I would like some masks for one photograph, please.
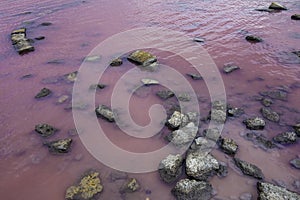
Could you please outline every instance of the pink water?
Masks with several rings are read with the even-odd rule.
[[[226,63],[233,62],[242,68],[240,70],[228,75],[222,75],[225,85],[228,102],[236,106],[245,108],[246,116],[259,115],[260,103],[250,98],[261,91],[286,85],[289,89],[288,102],[276,101],[273,108],[281,114],[281,126],[270,122],[263,132],[269,138],[283,131],[288,130],[288,126],[300,121],[299,112],[300,59],[289,52],[299,50],[300,38],[300,26],[299,21],[290,20],[291,14],[300,13],[300,1],[282,1],[290,10],[272,14],[254,11],[255,8],[268,6],[270,1],[230,0],[174,1],[145,0],[111,1],[106,0],[96,1],[60,0],[55,2],[46,0],[37,2],[30,0],[18,1],[2,0],[0,11],[0,95],[1,112],[0,117],[0,199],[13,200],[18,199],[43,200],[64,199],[65,189],[74,183],[83,172],[91,168],[100,170],[104,190],[99,199],[121,199],[118,189],[121,183],[111,183],[108,176],[112,170],[94,159],[85,149],[78,136],[72,136],[74,143],[71,153],[64,156],[52,156],[42,144],[42,139],[32,131],[36,124],[44,122],[49,123],[59,128],[60,132],[50,139],[69,137],[68,130],[75,128],[71,112],[64,109],[68,103],[56,105],[57,98],[64,94],[72,95],[72,84],[46,84],[41,81],[49,77],[61,75],[77,70],[81,64],[83,58],[99,43],[113,34],[134,28],[156,26],[184,32],[189,37],[202,36],[206,41],[203,45],[220,69]],[[299,192],[293,185],[294,181],[300,179],[299,171],[289,166],[289,160],[299,156],[299,142],[286,148],[267,152],[262,150],[240,136],[246,130],[241,123],[244,116],[238,119],[227,121],[222,134],[235,139],[240,146],[236,156],[255,164],[263,170],[267,181],[282,180],[289,189]],[[256,198],[255,180],[241,175],[230,167],[228,176],[222,179],[214,177],[211,182],[217,193],[217,197],[223,199],[236,199],[244,192],[250,193]],[[159,148],[165,144],[161,134],[147,140],[133,139],[125,135],[115,126],[100,120],[110,139],[119,146],[130,151],[145,152]],[[175,199],[170,193],[172,187],[165,184],[160,180],[157,172],[145,174],[129,174],[141,182],[142,190],[127,197],[129,199]],[[35,51],[20,57],[13,49],[9,36],[11,31],[22,26],[28,27],[28,38],[44,35],[47,39],[34,42]],[[154,103],[163,103],[153,94],[145,97],[132,97],[130,111],[138,124],[143,125],[149,124],[148,108]],[[110,69],[102,79],[109,87],[96,94],[96,102],[108,104],[115,81],[132,66],[128,63],[124,67]],[[204,117],[208,113],[209,97],[204,81],[191,81],[192,86],[202,99],[208,99],[200,105],[201,113]],[[165,53],[158,53],[158,59],[169,64],[182,73],[192,72],[185,62],[176,62],[164,58]],[[44,86],[54,91],[53,97],[37,102],[33,97]],[[246,32],[259,35],[264,39],[264,43],[250,44],[244,40]],[[218,150],[212,151],[216,157],[232,166],[231,161]],[[63,59],[63,64],[46,64],[53,59]],[[37,25],[43,22],[52,22],[52,26],[42,27]],[[34,74],[31,78],[21,79],[25,74]],[[153,87],[148,93],[153,93],[158,89]],[[17,15],[30,10],[31,14]],[[146,194],[145,190],[151,190],[151,194]],[[25,20],[33,23],[25,25]],[[286,108],[295,108],[294,112]]]

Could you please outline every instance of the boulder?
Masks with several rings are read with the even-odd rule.
[[[272,2],[270,6],[269,5],[269,9],[280,10],[286,10],[288,9],[284,6],[276,2]]]
[[[47,88],[44,88],[40,90],[40,92],[34,97],[37,99],[49,96],[51,93],[52,95],[52,91],[51,90]]]
[[[219,142],[219,145],[223,152],[229,155],[233,155],[237,152],[238,148],[238,145],[233,139],[229,138],[221,138]]]
[[[11,38],[12,44],[16,50],[20,55],[34,51],[35,49],[31,44],[31,40],[26,38],[26,28],[21,28],[16,30],[15,30],[11,32]]]
[[[167,183],[172,183],[178,179],[182,173],[182,168],[183,158],[179,155],[168,155],[167,157],[160,162],[158,169],[159,174],[162,180]]]
[[[261,108],[260,111],[261,112],[263,117],[273,122],[279,122],[280,118],[279,114],[278,113],[274,111],[269,108]]]
[[[300,199],[300,195],[294,192],[292,192],[283,187],[277,186],[270,183],[262,182],[257,182],[258,199],[261,200],[298,200]]]
[[[292,166],[298,169],[300,169],[300,158],[296,158],[292,160],[291,159],[290,163]]]
[[[40,124],[37,124],[35,127],[35,131],[41,135],[43,137],[47,137],[51,136],[57,132],[58,130],[58,129],[48,124],[44,123]]]
[[[188,147],[185,145],[190,145],[191,143],[194,139],[198,131],[198,129],[193,122],[191,122],[184,127],[179,129],[172,132],[168,135],[166,137],[167,140],[177,147],[181,148],[182,147]]]
[[[179,127],[183,127],[188,124],[189,120],[187,115],[183,114],[178,111],[174,111],[174,112],[171,116],[167,121],[166,125],[172,129],[178,129]]]
[[[229,64],[228,64],[224,66],[223,69],[224,73],[226,73],[227,74],[237,70],[241,68],[240,67],[235,65]]]
[[[175,186],[172,190],[172,194],[176,197],[177,200],[208,200],[212,198],[213,189],[210,183],[204,181],[200,181],[185,179],[181,179],[183,180],[178,181]]]
[[[113,59],[110,63],[110,66],[117,67],[115,66],[119,66],[123,64],[123,62],[121,58],[117,58]]]
[[[150,65],[156,62],[157,60],[157,58],[153,55],[148,52],[140,50],[138,50],[130,54],[127,58],[129,61],[136,63],[136,64],[145,66],[145,67]]]
[[[254,177],[255,178],[259,179],[263,179],[264,177],[264,176],[260,168],[259,168],[253,164],[247,162],[239,159],[240,158],[234,158],[234,161],[236,165],[243,173],[243,174]]]
[[[121,187],[119,191],[121,194],[124,193],[131,193],[135,192],[140,189],[140,185],[136,179],[135,178],[131,178],[125,182]]]
[[[174,96],[174,93],[170,90],[159,90],[161,91],[157,91],[156,94],[157,96],[164,100],[168,99]]]
[[[263,130],[266,124],[264,120],[262,118],[256,117],[254,118],[249,118],[243,121],[243,122],[246,126],[248,129],[253,130]]]
[[[113,111],[111,109],[104,105],[99,105],[95,110],[97,117],[101,117],[101,118],[105,119],[110,122],[115,122],[115,115]]]
[[[259,37],[254,35],[247,35],[249,36],[245,36],[247,37],[245,38],[248,42],[253,43],[258,43],[263,41],[262,38]]]
[[[291,19],[294,20],[300,20],[300,14],[295,14],[291,16]]]
[[[72,143],[72,139],[68,138],[66,139],[62,139],[49,142],[45,142],[44,145],[48,146],[49,152],[54,153],[60,154],[61,153],[68,153],[70,149]]]
[[[279,134],[272,139],[277,143],[284,145],[293,144],[297,142],[297,136],[295,132],[286,132]]]

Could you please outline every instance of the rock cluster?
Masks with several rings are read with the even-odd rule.
[[[23,54],[34,51],[36,49],[31,45],[31,41],[27,38],[26,37],[26,30],[25,28],[22,28],[12,31],[11,36],[11,40],[14,47],[18,53],[22,55]]]

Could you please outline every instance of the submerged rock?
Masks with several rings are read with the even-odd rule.
[[[66,139],[62,139],[49,142],[44,143],[47,147],[48,145],[49,152],[54,153],[59,153],[57,154],[64,153],[68,153],[70,149],[72,141],[72,139],[68,138]]]
[[[203,181],[199,181],[186,179],[181,179],[183,180],[178,181],[175,186],[172,190],[172,194],[176,197],[177,200],[208,200],[212,198],[213,189],[211,184],[207,182]]]
[[[120,193],[131,193],[137,191],[139,188],[140,190],[140,185],[136,179],[134,178],[132,178],[130,179],[123,184],[124,185],[120,188],[119,192],[120,190]]]
[[[191,100],[191,96],[190,95],[186,93],[183,93],[178,95],[178,100],[184,102],[189,102]]]
[[[203,78],[200,74],[190,73],[185,74],[190,77],[194,80],[202,80]]]
[[[279,90],[269,90],[271,91],[260,92],[260,95],[271,98],[272,99],[280,100],[285,101],[287,100],[287,92]]]
[[[135,63],[139,65],[148,66],[156,62],[157,60],[157,58],[153,55],[148,52],[140,50],[138,50],[134,52],[130,54],[130,55],[126,58],[130,61]]]
[[[95,110],[97,117],[101,117],[105,119],[110,122],[115,122],[115,115],[111,109],[104,105],[99,105]]]
[[[50,22],[44,22],[39,25],[44,26],[49,26],[53,24]]]
[[[34,51],[35,49],[31,44],[30,40],[26,38],[26,30],[25,28],[22,28],[12,31],[11,36],[11,40],[14,47],[18,53],[22,55],[23,54]]]
[[[244,193],[240,195],[239,200],[253,200],[253,197],[251,193]]]
[[[115,66],[119,66],[123,64],[123,62],[121,58],[117,58],[113,59],[110,63],[110,66],[117,67]]]
[[[140,80],[142,81],[141,82],[146,86],[154,85],[158,85],[159,83],[159,81],[152,79],[145,78]]]
[[[54,134],[58,131],[58,129],[48,124],[42,123],[44,124],[37,124],[35,127],[35,131],[41,135],[43,137],[48,137]]]
[[[160,162],[158,169],[159,174],[162,180],[167,183],[172,183],[178,179],[182,173],[182,168],[183,158],[179,155],[168,155],[167,157]]]
[[[248,129],[253,130],[263,130],[266,124],[264,120],[262,118],[256,117],[254,118],[249,118],[243,121],[243,122],[246,126]]]
[[[284,6],[276,2],[272,2],[270,6],[269,5],[269,9],[280,10],[286,10],[288,9]]]
[[[243,161],[238,158],[234,158],[234,161],[236,165],[243,173],[244,174],[250,176],[251,176],[258,179],[263,179],[264,177],[264,176],[260,168],[259,168],[253,164],[249,163],[245,161]]]
[[[300,123],[295,125],[294,124],[293,128],[298,137],[300,137]]]
[[[261,101],[262,104],[266,107],[268,107],[272,105],[273,103],[272,99],[267,98],[263,98]]]
[[[286,145],[291,144],[293,144],[297,142],[297,136],[295,132],[286,132],[282,133],[278,135],[273,138],[274,141],[280,144]]]
[[[292,53],[298,56],[299,58],[300,56],[300,51],[293,51]]]
[[[118,180],[123,180],[128,179],[128,174],[126,172],[118,171],[113,171],[110,175],[110,179],[113,183],[114,182]]]
[[[174,112],[169,119],[168,119],[166,124],[169,128],[174,129],[178,129],[179,127],[183,127],[188,124],[189,120],[187,115],[183,114],[178,111],[174,111]]]
[[[221,138],[219,144],[220,142],[220,147],[224,153],[231,155],[233,155],[237,152],[238,148],[238,144],[232,139],[228,138]]]
[[[254,10],[257,10],[255,11],[266,12],[273,13],[276,12],[280,12],[277,10],[266,8],[259,8]]]
[[[198,131],[198,129],[193,122],[191,122],[184,127],[179,129],[172,132],[168,135],[167,134],[166,139],[177,147],[182,148],[180,147],[185,147],[186,145],[190,145],[191,143],[194,139]]]
[[[277,186],[270,183],[262,182],[257,182],[258,199],[261,200],[298,200],[300,199],[300,195],[294,192],[292,192],[283,187]]]
[[[291,16],[291,19],[294,20],[300,20],[300,14],[295,14]]]
[[[229,73],[230,73],[236,70],[240,69],[240,67],[235,65],[229,64],[227,66],[226,64],[223,68],[223,71],[228,74]]]
[[[253,132],[252,133],[248,133],[245,135],[246,139],[252,141],[252,142],[265,150],[267,149],[271,149],[275,147],[275,146],[274,142],[268,139],[262,135],[259,135]]]
[[[261,38],[257,36],[252,35],[248,35],[248,37],[247,35],[245,39],[249,42],[254,43],[258,43],[263,41],[262,38]]]
[[[298,169],[300,169],[300,159],[298,158],[296,158],[292,160],[291,159],[290,163],[292,166]]]
[[[211,154],[203,152],[197,151],[193,151],[195,152],[190,152],[187,154],[186,161],[186,173],[188,176],[193,178],[197,180],[205,180],[209,178],[211,176],[216,174],[218,169],[219,169],[219,164],[217,160]]]
[[[90,86],[89,89],[92,90],[96,90],[100,89],[100,90],[105,88],[107,86],[104,84],[94,84]]]
[[[262,114],[263,117],[273,122],[279,122],[280,118],[279,114],[269,108],[261,108],[261,110],[260,110]]]
[[[162,99],[165,100],[174,96],[174,93],[170,90],[163,90],[156,92],[156,95]]]
[[[71,186],[66,190],[65,199],[70,200],[76,200],[80,199],[87,200],[91,200],[95,198],[97,194],[101,193],[103,189],[103,186],[101,185],[101,181],[99,177],[99,173],[97,172],[90,172],[81,179],[79,184],[77,185]]]
[[[51,90],[47,88],[45,88],[41,89],[41,91],[34,97],[37,99],[45,97],[50,95],[51,93],[52,95],[52,91]]]
[[[45,36],[39,36],[34,38],[36,40],[44,40],[45,38]]]

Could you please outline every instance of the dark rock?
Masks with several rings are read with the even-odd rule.
[[[123,62],[121,58],[116,58],[112,60],[110,64],[110,66],[119,66],[123,64]]]
[[[293,128],[298,137],[300,137],[300,123],[295,125],[294,124]]]
[[[288,190],[285,188],[274,185],[270,183],[262,182],[257,182],[258,199],[261,200],[298,200],[300,199],[300,195],[294,192],[292,192]]]
[[[53,24],[50,22],[44,22],[39,25],[41,26],[49,26]]]
[[[150,65],[156,62],[157,60],[157,58],[148,52],[142,51],[143,50],[138,50],[134,52],[130,54],[130,55],[126,58],[130,61],[135,63],[139,65],[143,65],[145,67]]]
[[[237,70],[241,68],[235,65],[229,64],[227,65],[226,65],[223,67],[223,71],[228,74],[229,73],[230,73],[236,70]]]
[[[58,129],[48,124],[42,123],[44,124],[37,124],[35,127],[35,131],[41,135],[43,137],[48,137],[54,134],[58,131]]]
[[[269,9],[280,10],[286,10],[288,9],[284,6],[279,4],[280,3],[272,2],[270,6],[269,5]]]
[[[259,179],[263,179],[264,177],[263,173],[262,173],[261,169],[254,165],[245,161],[243,161],[238,158],[234,158],[234,161],[236,165],[243,173],[243,174],[254,177],[255,178]]]
[[[256,117],[254,118],[249,118],[243,121],[243,122],[246,126],[248,129],[253,130],[263,130],[266,124],[264,120],[262,118]]]
[[[220,147],[224,153],[231,155],[233,155],[237,152],[238,148],[238,144],[232,139],[228,138],[221,138],[220,141]]]
[[[50,95],[51,93],[52,95],[52,91],[51,90],[47,88],[45,88],[41,89],[41,91],[34,97],[37,99],[45,97]]]
[[[183,114],[178,111],[174,111],[174,112],[171,116],[167,121],[166,125],[172,129],[178,129],[179,127],[183,127],[188,124],[189,120],[187,115]]]
[[[110,122],[115,122],[115,115],[111,109],[104,105],[99,105],[95,110],[95,111],[97,115],[97,117],[101,117],[105,119]]]
[[[185,126],[184,127],[179,129],[172,132],[168,135],[166,137],[167,140],[177,147],[182,148],[180,147],[185,147],[186,145],[190,145],[194,139],[198,131],[198,129],[193,122],[191,122]]]
[[[64,108],[66,110],[75,110],[73,109],[80,110],[84,110],[88,108],[88,105],[84,102],[74,102],[72,103],[71,103]]]
[[[156,92],[156,95],[162,99],[165,100],[174,96],[174,93],[170,90],[163,90]]]
[[[100,89],[100,90],[105,88],[107,86],[104,84],[94,84],[90,86],[89,89],[92,90],[96,90]]]
[[[291,16],[291,19],[294,20],[300,20],[300,14],[295,14]]]
[[[139,188],[140,190],[140,185],[136,179],[134,178],[132,178],[130,179],[123,184],[124,185],[120,188],[119,192],[122,193],[131,193],[137,191]]]
[[[205,42],[205,39],[200,37],[195,37],[193,40],[193,41],[201,43]]]
[[[36,40],[44,40],[45,38],[45,36],[39,36],[34,38]]]
[[[162,180],[167,183],[172,183],[178,179],[182,173],[182,168],[183,158],[179,155],[168,155],[167,157],[160,162],[158,169],[159,174]]]
[[[200,74],[190,73],[185,74],[190,77],[194,80],[202,80],[203,78]]]
[[[282,133],[274,137],[273,140],[277,143],[285,145],[292,144],[296,143],[297,141],[297,136],[295,132],[285,132],[283,133]]]
[[[300,56],[300,51],[293,51],[292,53],[298,56],[299,58]]]
[[[31,78],[35,75],[31,74],[25,74],[27,75],[23,75],[20,79],[24,79]]]
[[[177,200],[208,200],[212,198],[213,189],[210,183],[204,181],[200,181],[185,179],[181,179],[183,180],[178,181],[175,186],[172,190],[172,194],[176,197]]]
[[[228,174],[228,168],[227,164],[223,162],[219,162],[219,169],[217,171],[217,176],[220,177],[226,177]]]
[[[271,91],[260,92],[260,95],[271,98],[272,99],[280,100],[285,101],[287,100],[287,92],[279,90],[269,90]]]
[[[49,142],[44,143],[47,147],[48,145],[49,152],[54,153],[68,153],[70,149],[72,141],[72,139],[68,138],[66,139],[62,139]]]
[[[233,117],[238,117],[244,114],[245,113],[243,109],[242,108],[230,107],[228,106],[227,112],[228,116]]]
[[[248,35],[248,37],[247,35],[245,39],[249,42],[254,43],[258,43],[263,41],[260,37],[252,35]]]
[[[290,163],[292,166],[298,169],[300,169],[300,159],[298,158],[296,158],[292,160],[291,159]]]
[[[265,137],[261,135],[257,135],[256,133],[248,133],[244,136],[246,136],[246,139],[251,140],[254,144],[258,144],[257,145],[265,150],[267,149],[271,149],[275,147],[275,145],[273,141],[269,140]]]
[[[267,98],[263,98],[261,102],[264,106],[268,107],[272,105],[273,103],[272,99]]]
[[[186,93],[183,93],[178,95],[178,100],[184,102],[189,102],[191,100],[191,96],[190,95]]]
[[[203,134],[205,137],[206,138],[213,141],[217,142],[218,141],[221,134],[220,130],[217,128],[213,128],[209,129],[205,129],[203,132]]]
[[[24,28],[20,28],[22,29],[19,29],[12,31],[11,36],[11,40],[13,45],[17,52],[21,55],[27,53],[28,53],[35,50],[33,46],[31,44],[30,40],[26,38],[26,29]]]
[[[280,118],[279,114],[269,108],[261,108],[261,110],[260,110],[262,114],[263,117],[273,122],[279,122]]]
[[[124,180],[128,178],[128,174],[124,172],[119,171],[115,171],[111,173],[110,175],[110,179],[113,183],[114,182],[118,180]]]

